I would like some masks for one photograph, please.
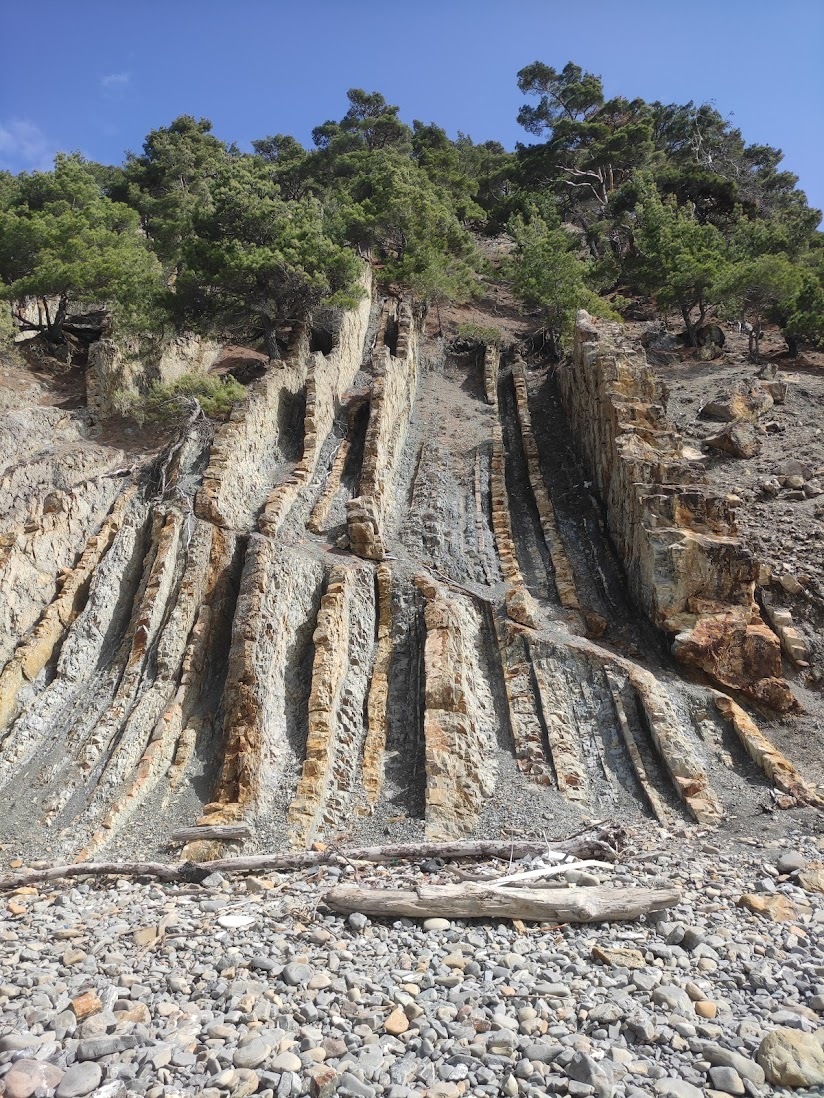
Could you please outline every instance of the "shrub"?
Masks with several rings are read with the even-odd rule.
[[[129,394],[120,404],[124,414],[128,414],[141,424],[168,425],[184,422],[198,406],[209,419],[225,420],[234,406],[245,398],[245,388],[232,376],[222,378],[205,375],[185,374],[170,383],[153,382],[146,393],[141,396]]]
[[[484,326],[473,323],[463,323],[458,325],[457,332],[457,340],[473,344],[482,344],[496,347],[500,345],[502,338],[500,330],[492,326]]]

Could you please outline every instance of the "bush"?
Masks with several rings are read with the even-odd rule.
[[[484,326],[472,323],[463,323],[458,325],[456,339],[467,343],[488,345],[496,347],[500,345],[502,338],[500,330],[492,326]]]
[[[199,405],[205,415],[211,419],[220,420],[226,419],[234,406],[245,398],[245,388],[232,376],[222,378],[205,375],[185,374],[170,383],[153,382],[146,394],[141,396],[129,394],[120,404],[124,413],[134,418],[139,424],[170,425],[184,422]]]

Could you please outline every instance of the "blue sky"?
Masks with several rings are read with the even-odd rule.
[[[521,97],[514,82],[518,69],[536,59],[559,68],[570,59],[603,77],[607,93],[673,102],[712,101],[741,128],[747,141],[777,145],[815,206],[824,208],[824,0],[547,0],[302,0],[77,0],[72,4],[40,0],[34,25],[21,17],[19,42],[9,12],[3,27],[4,49],[0,55],[0,166],[15,171],[47,167],[56,150],[78,150],[97,161],[120,162],[126,149],[139,151],[145,133],[183,113],[211,118],[216,134],[247,149],[252,138],[287,131],[307,143],[312,126],[345,113],[345,90],[353,85],[380,91],[400,108],[404,120],[436,121],[454,135],[459,128],[477,140],[496,138],[511,148],[517,140],[531,140],[514,122]]]

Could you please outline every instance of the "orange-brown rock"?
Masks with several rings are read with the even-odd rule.
[[[798,908],[785,896],[777,894],[753,894],[743,894],[737,901],[738,905],[773,921],[780,922],[793,922],[798,919],[799,913]]]
[[[71,1008],[79,1022],[99,1013],[104,1009],[101,1001],[94,990],[89,990],[71,1000]]]
[[[673,639],[673,654],[682,663],[699,668],[718,683],[737,689],[781,711],[792,709],[796,703],[781,673],[780,643],[762,621],[754,596],[757,565],[738,539],[731,502],[710,492],[699,463],[684,457],[681,439],[666,418],[666,389],[648,366],[642,348],[629,340],[618,325],[595,321],[582,310],[577,318],[573,358],[559,373],[561,390],[570,423],[605,505],[608,526],[626,568],[631,594],[655,624]]]
[[[426,776],[426,836],[434,841],[458,838],[471,833],[485,801],[493,791],[497,766],[494,748],[494,719],[490,694],[478,667],[481,618],[468,599],[422,576],[417,576],[415,582],[426,600],[424,615],[426,634],[424,653],[424,725]]]

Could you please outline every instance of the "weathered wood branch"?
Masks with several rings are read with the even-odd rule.
[[[585,923],[632,920],[644,914],[673,906],[681,900],[680,890],[673,888],[639,888],[580,887],[552,890],[519,888],[496,889],[486,884],[466,884],[422,886],[415,890],[374,889],[351,885],[336,886],[325,895],[325,902],[331,909],[343,913],[359,912],[371,916],[421,918],[438,917],[451,918],[506,918],[564,923],[581,922]]]
[[[379,863],[439,858],[445,860],[474,860],[490,858],[516,859],[545,854],[550,849],[579,858],[593,857],[606,861],[615,862],[624,833],[619,826],[600,826],[564,840],[552,841],[528,840],[492,840],[412,843],[369,847],[329,847],[322,851],[255,855],[193,863],[112,862],[82,862],[21,871],[0,877],[0,891],[71,877],[98,875],[141,877],[153,877],[166,881],[200,881],[213,872],[238,873],[299,870],[335,862],[343,855],[347,860]]]
[[[169,841],[176,844],[202,840],[231,841],[238,841],[252,836],[252,829],[246,825],[208,825],[183,828],[172,833]]]

